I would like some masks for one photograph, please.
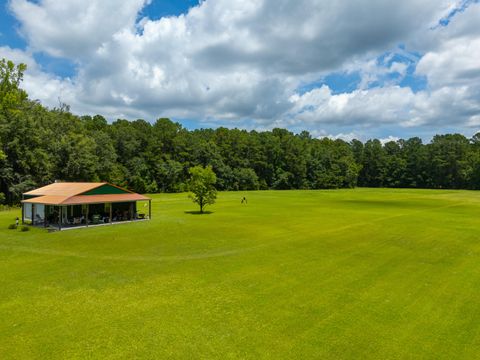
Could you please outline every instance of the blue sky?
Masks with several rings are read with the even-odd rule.
[[[333,5],[313,0],[206,0],[201,2],[190,0],[124,0],[71,0],[63,2],[61,8],[54,0],[2,0],[0,15],[0,56],[27,63],[28,68],[23,85],[32,97],[49,106],[56,106],[59,100],[70,104],[73,112],[80,114],[102,114],[110,120],[118,118],[155,120],[166,115],[190,128],[225,126],[260,130],[283,126],[294,131],[309,130],[314,136],[350,139],[389,138],[420,136],[427,140],[436,133],[457,132],[472,135],[480,129],[480,32],[480,0],[413,0],[376,2],[339,0]]]
[[[149,5],[145,6],[139,14],[139,16],[146,16],[152,19],[158,19],[165,16],[177,16],[186,13],[190,7],[198,5],[199,1],[195,0],[163,0],[159,1],[152,1]],[[0,44],[12,46],[12,47],[25,48],[27,44],[18,33],[19,23],[8,7],[8,1],[4,0],[1,0],[0,23],[0,32],[2,35],[0,39]]]
[[[1,7],[0,16],[0,46],[8,46],[14,48],[25,49],[27,46],[27,42],[21,35],[19,30],[21,26],[15,17],[9,9],[8,0],[0,0]],[[165,16],[176,16],[186,13],[189,8],[198,5],[198,0],[162,0],[160,1],[153,1],[142,9],[142,11],[138,14],[139,18],[145,16],[155,20]],[[73,77],[76,71],[74,63],[66,59],[58,58],[50,56],[46,53],[41,52],[34,54],[36,61],[48,72],[53,73],[61,77]]]
[[[199,1],[195,0],[166,0],[164,1],[153,1],[142,10],[141,14],[155,20],[165,16],[177,16],[186,13],[188,9],[197,5],[198,5]]]
[[[379,56],[375,60],[377,66],[386,70],[382,75],[365,85],[365,89],[370,89],[383,86],[387,83],[396,83],[398,86],[412,89],[415,92],[425,90],[427,85],[426,77],[415,74],[416,66],[422,55],[414,52],[408,53],[403,46],[399,45],[398,49],[400,53],[386,52]],[[330,73],[316,81],[301,85],[298,89],[299,93],[304,93],[313,89],[326,85],[332,90],[333,94],[350,93],[356,90],[360,85],[362,80],[361,71],[343,71],[341,72],[334,72]],[[395,63],[403,64],[406,66],[405,73],[401,74],[396,71],[387,71]]]
[[[378,86],[382,86],[385,81],[391,81],[398,78],[400,86],[409,87],[416,90],[425,88],[425,79],[414,75],[416,61],[411,59],[414,57],[418,61],[420,55],[416,54],[409,58],[394,53],[386,62],[386,57],[391,54],[386,53],[376,58],[379,65],[389,66],[396,61],[408,64],[408,75],[401,79],[399,78],[398,73],[389,73],[384,75],[381,79],[368,85],[369,88]],[[299,87],[299,92],[305,92],[325,84],[329,86],[335,94],[354,91],[358,86],[360,82],[360,76],[359,72],[334,72],[314,81],[310,82]],[[153,1],[144,7],[138,15],[138,19],[145,17],[156,20],[162,17],[175,16],[187,13],[189,9],[197,5],[200,2],[196,0],[163,0],[159,1]],[[2,8],[6,10],[0,13],[0,45],[6,45],[15,48],[26,49],[27,43],[19,33],[20,25],[13,14],[8,9],[8,1],[2,0]],[[40,66],[48,72],[53,73],[61,77],[73,77],[76,72],[75,64],[70,60],[50,56],[42,51],[34,54],[35,59]],[[441,20],[443,26],[448,25],[449,19],[460,10],[456,9],[448,16]],[[398,48],[403,48],[401,44]]]
[[[8,8],[8,2],[4,0],[0,1],[1,6],[0,15],[0,45],[7,45],[15,48],[19,48],[23,49],[26,47],[26,43],[21,37],[18,33],[18,29],[20,25],[14,16],[10,12]]]

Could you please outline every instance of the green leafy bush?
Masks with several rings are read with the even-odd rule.
[[[17,228],[16,224],[10,224],[8,227],[8,229],[17,229]]]
[[[30,231],[30,227],[26,226],[22,226],[20,230],[22,231],[20,232],[25,232]]]

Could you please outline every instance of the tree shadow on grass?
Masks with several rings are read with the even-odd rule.
[[[183,213],[193,215],[208,215],[214,213],[211,211],[206,211],[202,212],[198,211],[186,211]]]

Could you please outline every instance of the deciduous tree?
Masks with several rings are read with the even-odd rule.
[[[215,187],[216,180],[216,176],[213,171],[211,166],[204,167],[200,166],[196,166],[189,169],[190,176],[189,184],[189,190],[192,194],[190,196],[194,203],[198,204],[200,208],[200,213],[203,213],[205,207],[215,203],[217,195],[217,191]]]

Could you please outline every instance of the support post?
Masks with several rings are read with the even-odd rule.
[[[62,206],[59,206],[59,220],[58,224],[59,230],[61,230],[62,220]]]
[[[31,219],[31,223],[32,225],[36,224],[34,222],[35,217],[34,219],[34,214],[35,204],[32,204]]]
[[[151,218],[151,200],[149,200],[149,221]]]
[[[25,203],[22,203],[22,225],[24,225],[24,220],[25,216],[24,212],[25,214]]]
[[[88,226],[89,218],[88,220],[89,212],[89,204],[87,204],[86,215],[86,220],[85,218],[86,224],[87,228]]]
[[[112,211],[113,203],[110,203],[110,207],[109,210],[110,208],[109,214],[109,218],[110,224],[113,224],[112,213]]]

